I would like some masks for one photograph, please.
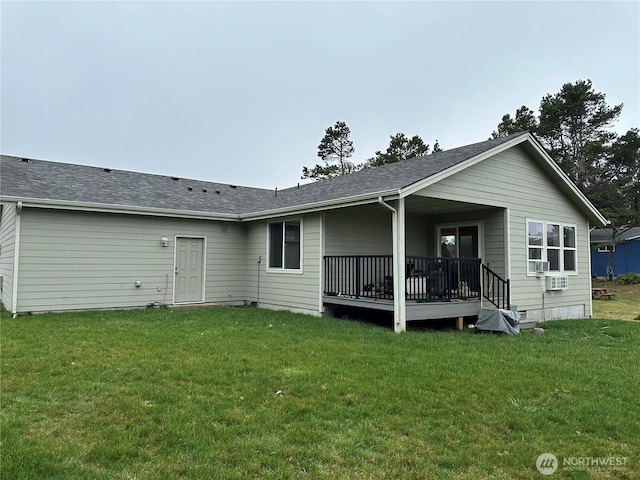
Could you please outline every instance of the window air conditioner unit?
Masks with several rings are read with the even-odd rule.
[[[549,276],[545,278],[547,282],[546,288],[548,291],[563,290],[568,288],[568,276]]]
[[[536,261],[535,264],[535,272],[538,273],[544,273],[549,272],[550,265],[548,261]]]

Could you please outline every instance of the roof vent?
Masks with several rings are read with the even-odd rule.
[[[175,181],[179,181],[181,179],[178,177],[171,177],[171,179]]]
[[[31,160],[26,158],[20,158],[20,161],[24,163],[31,163]]]
[[[215,192],[216,194],[220,194],[222,192],[220,190],[216,190]]]
[[[235,189],[237,189],[237,186],[235,185],[230,185],[229,184],[230,188]]]
[[[107,173],[111,173],[112,171],[112,169],[108,168],[104,168],[103,171]]]
[[[207,193],[209,191],[207,189],[203,188],[202,191],[203,193]]]
[[[193,188],[191,187],[187,187],[188,191],[193,191]]]

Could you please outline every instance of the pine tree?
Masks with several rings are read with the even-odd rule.
[[[350,138],[350,130],[345,122],[337,121],[334,126],[329,127],[325,130],[325,134],[318,146],[318,156],[323,160],[324,165],[316,164],[313,168],[303,167],[301,179],[311,179],[318,180],[343,175],[356,171],[360,168],[348,160],[354,153],[353,141]]]

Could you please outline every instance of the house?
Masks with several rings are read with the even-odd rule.
[[[636,273],[640,274],[640,227],[629,227],[631,228],[622,229],[616,233],[614,245],[611,245],[612,236],[612,232],[610,228],[596,228],[591,231],[590,239],[591,249],[591,271],[593,277],[601,277],[606,278],[609,276],[607,270],[609,253],[613,249],[612,276],[615,276],[626,273]]]
[[[259,306],[322,315],[345,306],[393,312],[395,331],[404,331],[408,322],[419,319],[454,318],[477,315],[481,304],[526,311],[530,321],[591,316],[589,230],[607,222],[555,164],[534,136],[525,132],[357,172],[353,174],[276,191],[172,177],[3,156],[0,171],[0,273],[3,277],[2,304],[13,313],[132,307],[154,304],[214,303],[236,305],[256,302]]]

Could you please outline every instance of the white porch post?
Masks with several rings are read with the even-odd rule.
[[[406,331],[406,285],[405,272],[406,268],[405,251],[405,209],[404,198],[400,197],[398,200],[398,209],[394,208],[379,197],[378,200],[380,204],[388,209],[392,212],[392,255],[394,311],[394,331],[398,333]]]
[[[397,213],[394,217],[393,259],[394,273],[394,331],[398,333],[406,331],[406,287],[405,230],[405,207],[404,198],[400,197],[398,201],[398,206]]]

